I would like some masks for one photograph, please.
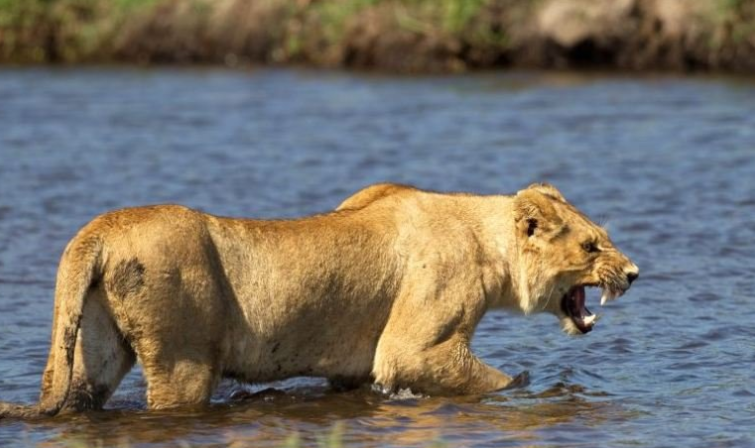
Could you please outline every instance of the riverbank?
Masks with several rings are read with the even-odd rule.
[[[482,68],[515,67],[559,68],[604,68],[626,70],[700,70],[755,73],[755,0],[606,0],[229,0],[0,0],[0,64],[121,62],[144,64],[305,64],[317,66],[373,69],[397,72],[453,72]]]

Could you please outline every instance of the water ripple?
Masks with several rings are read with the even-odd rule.
[[[472,347],[487,362],[512,374],[528,370],[532,381],[521,389],[468,398],[386,397],[364,390],[334,394],[322,381],[302,379],[262,386],[221,385],[210,410],[199,412],[147,412],[140,369],[129,374],[104,412],[33,423],[0,422],[0,446],[57,445],[61,442],[145,446],[279,446],[295,431],[307,446],[332,434],[335,423],[343,423],[343,440],[350,446],[426,446],[441,438],[453,446],[752,446],[755,442],[749,428],[753,415],[751,372],[755,357],[754,267],[755,263],[755,86],[741,81],[663,77],[641,79],[523,73],[441,77],[401,78],[300,71],[149,70],[100,67],[96,69],[7,69],[0,71],[0,180],[0,372],[0,398],[25,402],[35,401],[48,346],[55,268],[67,240],[87,221],[104,210],[141,204],[176,202],[226,216],[290,217],[330,210],[352,192],[372,182],[391,180],[439,190],[468,190],[482,193],[513,192],[534,181],[552,181],[579,207],[608,227],[616,243],[642,268],[641,278],[628,295],[600,310],[602,317],[594,332],[578,339],[562,335],[553,317],[540,315],[525,318],[497,311],[488,314],[478,328]]]

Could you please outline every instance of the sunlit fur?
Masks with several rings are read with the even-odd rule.
[[[260,220],[219,217],[175,205],[140,207],[105,213],[88,224],[70,241],[60,263],[56,286],[51,349],[42,381],[39,412],[50,415],[66,410],[101,409],[136,360],[140,360],[147,385],[147,405],[151,409],[207,405],[217,383],[224,377],[246,382],[266,382],[304,375],[324,377],[343,386],[372,381],[387,391],[405,388],[432,395],[481,394],[510,386],[514,379],[473,355],[470,345],[476,326],[489,308],[500,307],[527,312],[547,311],[558,315],[567,332],[577,333],[561,310],[561,298],[573,285],[599,284],[617,296],[629,287],[625,275],[638,269],[613,247],[605,231],[568,204],[553,186],[534,185],[511,196],[434,193],[400,185],[380,184],[366,188],[345,201],[336,211],[294,220]],[[601,252],[589,255],[581,245],[592,238]],[[0,413],[21,415],[17,407],[0,405]]]

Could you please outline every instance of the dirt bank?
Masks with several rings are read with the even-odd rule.
[[[284,0],[0,0],[0,62],[72,62],[215,63],[234,65],[246,63],[301,63],[330,67],[353,67],[402,72],[443,72],[482,68],[519,66],[553,68],[613,68],[625,70],[712,70],[755,73],[755,0]]]

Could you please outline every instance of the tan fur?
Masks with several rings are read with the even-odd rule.
[[[429,394],[476,394],[506,388],[513,379],[473,356],[469,344],[481,316],[491,307],[506,307],[526,312],[547,311],[559,316],[566,331],[576,332],[558,304],[565,291],[579,282],[609,285],[619,294],[628,288],[625,274],[638,269],[613,247],[605,231],[573,208],[553,186],[535,185],[512,196],[483,196],[433,193],[395,184],[379,184],[360,191],[330,213],[290,221],[266,221],[217,217],[176,205],[133,208],[107,213],[94,219],[70,242],[62,258],[57,279],[51,349],[41,388],[40,411],[52,415],[63,409],[100,409],[138,357],[143,366],[150,409],[206,404],[220,379],[227,376],[248,382],[264,382],[302,375],[324,377],[350,385],[371,380],[389,390],[406,387]],[[584,253],[580,246],[586,238],[594,239],[602,247],[599,256]]]
[[[352,209],[359,209],[371,204],[374,202],[389,196],[396,196],[402,193],[408,193],[418,191],[416,188],[405,185],[389,183],[377,183],[362,189],[345,200],[337,207],[336,211]]]

